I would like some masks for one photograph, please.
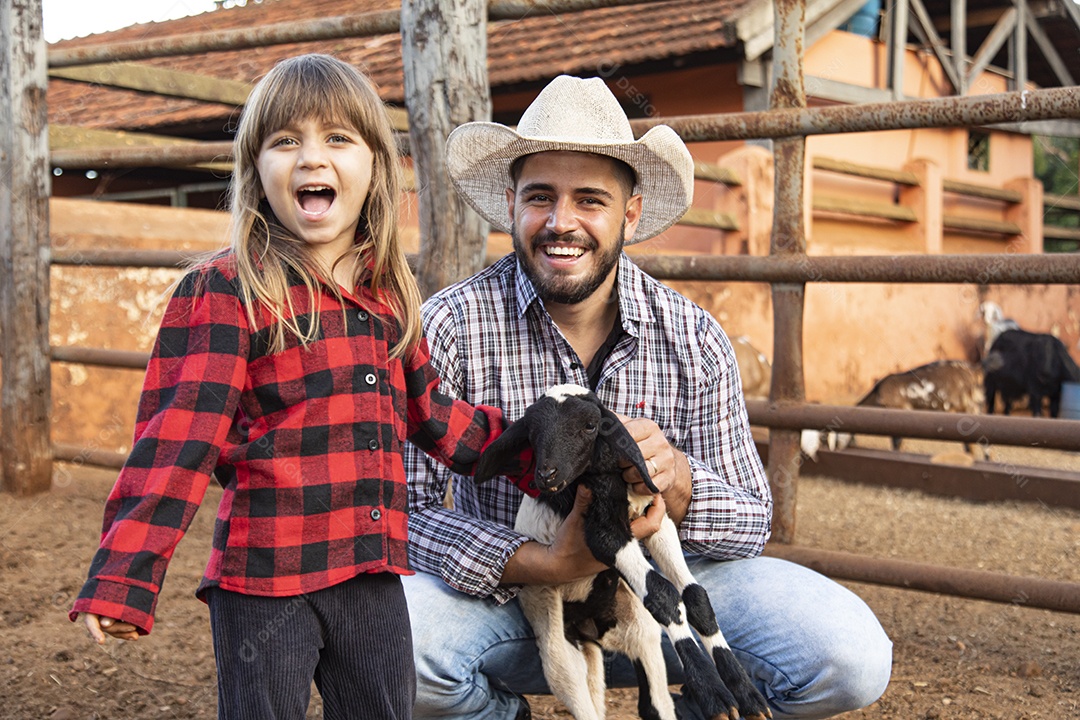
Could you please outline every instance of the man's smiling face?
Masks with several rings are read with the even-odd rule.
[[[625,239],[633,234],[640,216],[641,197],[630,195],[631,190],[620,176],[615,160],[594,154],[562,151],[538,153],[525,158],[519,166],[516,188],[507,190],[514,246],[518,258],[541,298],[546,302],[573,304],[583,301],[613,277]]]

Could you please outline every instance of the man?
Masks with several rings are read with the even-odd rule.
[[[513,420],[552,385],[574,383],[589,387],[626,421],[661,491],[650,514],[634,523],[635,536],[644,537],[658,527],[658,513],[665,509],[677,524],[692,571],[711,596],[722,632],[778,717],[824,717],[868,705],[883,693],[891,668],[891,645],[871,611],[850,591],[803,567],[759,555],[769,535],[772,497],[749,430],[734,354],[720,327],[703,309],[642,273],[622,252],[622,247],[657,235],[682,217],[692,200],[693,160],[673,130],[659,125],[635,142],[627,117],[601,80],[562,77],[554,79],[527,109],[516,131],[494,123],[468,123],[448,138],[448,168],[457,189],[493,226],[512,234],[515,252],[473,277],[433,296],[424,306],[425,327],[443,390],[471,402],[498,406]],[[418,694],[415,717],[528,718],[522,694],[547,692],[534,637],[514,598],[521,584],[566,582],[603,569],[585,546],[581,518],[589,498],[583,492],[556,542],[546,546],[512,531],[521,491],[503,477],[478,486],[469,478],[453,477],[454,510],[442,506],[450,475],[413,450],[405,458],[411,477],[410,559],[418,574],[405,580],[416,651]],[[636,686],[633,668],[623,657],[608,662],[608,686]],[[681,667],[665,639],[670,683],[682,682]],[[637,471],[627,470],[625,480],[644,492]]]

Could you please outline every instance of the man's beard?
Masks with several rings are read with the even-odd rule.
[[[572,234],[556,235],[548,231],[543,231],[532,239],[533,251],[540,244],[562,241],[576,244],[595,254],[593,272],[583,279],[543,276],[534,265],[533,255],[526,252],[527,248],[517,232],[516,224],[511,227],[511,235],[514,249],[527,276],[532,283],[538,295],[543,301],[569,305],[580,303],[590,297],[604,282],[613,268],[617,265],[624,243],[625,220],[619,230],[618,241],[606,251],[598,251],[598,242],[587,236],[580,236]]]

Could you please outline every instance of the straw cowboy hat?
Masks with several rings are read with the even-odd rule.
[[[471,122],[460,126],[451,133],[447,142],[447,161],[449,174],[456,188],[472,207],[497,229],[510,233],[510,217],[505,192],[510,183],[510,166],[520,156],[547,151],[574,151],[600,154],[621,160],[634,169],[637,177],[635,192],[643,196],[642,215],[634,236],[626,244],[633,244],[657,235],[679,220],[691,204],[693,191],[693,159],[679,136],[669,126],[661,125],[652,128],[636,141],[629,121],[613,94],[600,78],[582,79],[563,75],[556,78],[545,87],[523,114],[516,131],[504,125],[488,122]]]

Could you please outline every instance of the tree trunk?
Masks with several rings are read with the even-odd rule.
[[[445,159],[445,139],[455,127],[465,122],[491,119],[491,105],[487,71],[487,4],[482,0],[403,0],[401,24],[405,91],[410,127],[410,144],[416,179],[421,240],[417,277],[423,297],[481,270],[484,264],[488,225],[457,195],[447,175]]]
[[[49,279],[48,197],[50,192],[46,102],[46,45],[43,39],[41,0],[4,0],[0,5],[0,146],[0,270],[0,350],[3,360],[0,393],[0,449],[3,489],[23,496],[51,488],[52,460],[50,438]]]

